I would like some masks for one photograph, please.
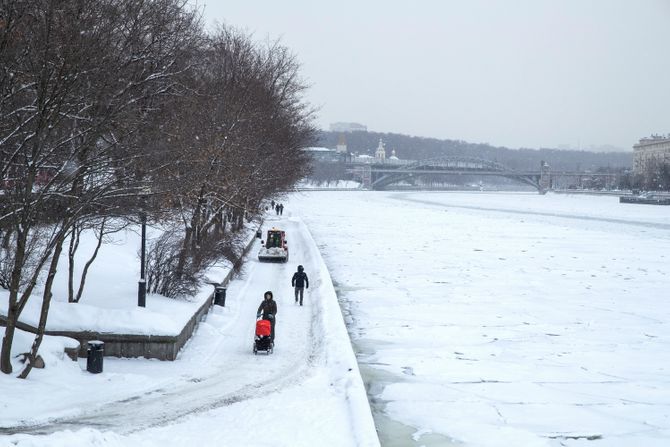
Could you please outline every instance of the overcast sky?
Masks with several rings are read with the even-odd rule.
[[[611,145],[627,150],[640,138],[655,133],[670,133],[670,0],[406,0],[341,0],[325,2],[310,0],[264,0],[242,1],[200,0],[209,26],[217,21],[244,28],[260,40],[278,38],[295,53],[303,65],[303,75],[312,86],[306,100],[320,108],[318,125],[326,129],[331,122],[362,122],[369,130],[488,143],[508,147],[541,147]]]

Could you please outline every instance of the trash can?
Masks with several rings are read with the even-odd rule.
[[[259,228],[259,230],[257,230],[256,235],[256,237],[260,239],[261,237],[262,239],[262,232]]]
[[[220,306],[225,307],[226,293],[226,287],[220,286],[216,286],[215,289],[214,304]]]
[[[103,373],[104,342],[95,340],[88,342],[87,355],[87,371],[91,373]]]

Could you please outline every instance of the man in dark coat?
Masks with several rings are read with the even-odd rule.
[[[307,275],[304,271],[304,267],[300,264],[297,269],[292,278],[292,285],[295,289],[294,290],[295,298],[295,302],[298,303],[298,299],[301,307],[303,305],[303,301],[304,289],[308,287],[309,283]]]
[[[257,318],[261,317],[265,320],[269,320],[271,323],[271,340],[274,341],[275,334],[275,330],[277,307],[277,303],[273,299],[273,295],[271,291],[267,291],[264,295],[264,300],[260,304],[258,308],[257,314]]]

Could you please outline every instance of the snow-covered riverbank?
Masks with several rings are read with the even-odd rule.
[[[303,216],[322,252],[350,319],[349,330],[356,345],[378,413],[382,441],[389,445],[445,445],[451,439],[465,446],[577,446],[596,438],[599,446],[665,446],[670,440],[670,384],[667,353],[670,349],[670,303],[668,299],[670,248],[670,210],[664,207],[619,204],[616,197],[491,193],[406,193],[376,192],[351,194],[344,193],[303,193],[293,198],[287,208]],[[394,433],[383,433],[385,423]]]

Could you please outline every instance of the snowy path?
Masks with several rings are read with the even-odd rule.
[[[1,429],[0,433],[10,434],[14,433],[46,435],[62,431],[86,428],[114,432],[117,436],[144,439],[147,429],[175,432],[174,425],[201,415],[207,419],[211,410],[226,408],[238,403],[260,400],[258,404],[274,409],[276,419],[282,419],[277,413],[296,406],[296,412],[301,406],[281,398],[273,404],[267,397],[295,392],[294,387],[305,387],[306,392],[314,393],[314,382],[321,388],[324,417],[323,421],[329,428],[352,424],[351,406],[337,395],[342,391],[344,400],[348,399],[347,383],[338,390],[333,387],[332,369],[323,371],[327,359],[323,352],[325,326],[329,325],[324,298],[331,299],[336,307],[335,297],[324,297],[322,291],[333,290],[327,271],[317,275],[323,261],[306,228],[299,219],[283,218],[266,222],[265,228],[274,225],[286,230],[291,261],[285,264],[261,263],[256,258],[259,242],[251,251],[240,278],[229,285],[226,307],[214,309],[175,363],[179,376],[169,375],[169,368],[157,372],[150,366],[148,372],[155,377],[154,387],[109,403],[97,403],[94,407],[82,408],[74,415],[53,420],[46,424]],[[278,305],[275,348],[273,355],[252,355],[256,311],[265,290],[272,290]],[[290,280],[299,263],[305,265],[312,281],[303,307],[295,305]],[[352,428],[336,431],[333,445],[361,445],[356,436],[372,440],[366,445],[375,445],[374,427],[370,416],[366,435]],[[118,373],[130,361],[106,359],[105,372]],[[365,399],[361,381],[359,394]],[[321,431],[316,423],[310,430]],[[159,362],[161,366],[171,366],[166,362]],[[290,411],[282,417],[292,417]],[[151,438],[161,439],[154,433]],[[234,420],[239,429],[240,421]],[[221,440],[227,439],[223,433]]]

